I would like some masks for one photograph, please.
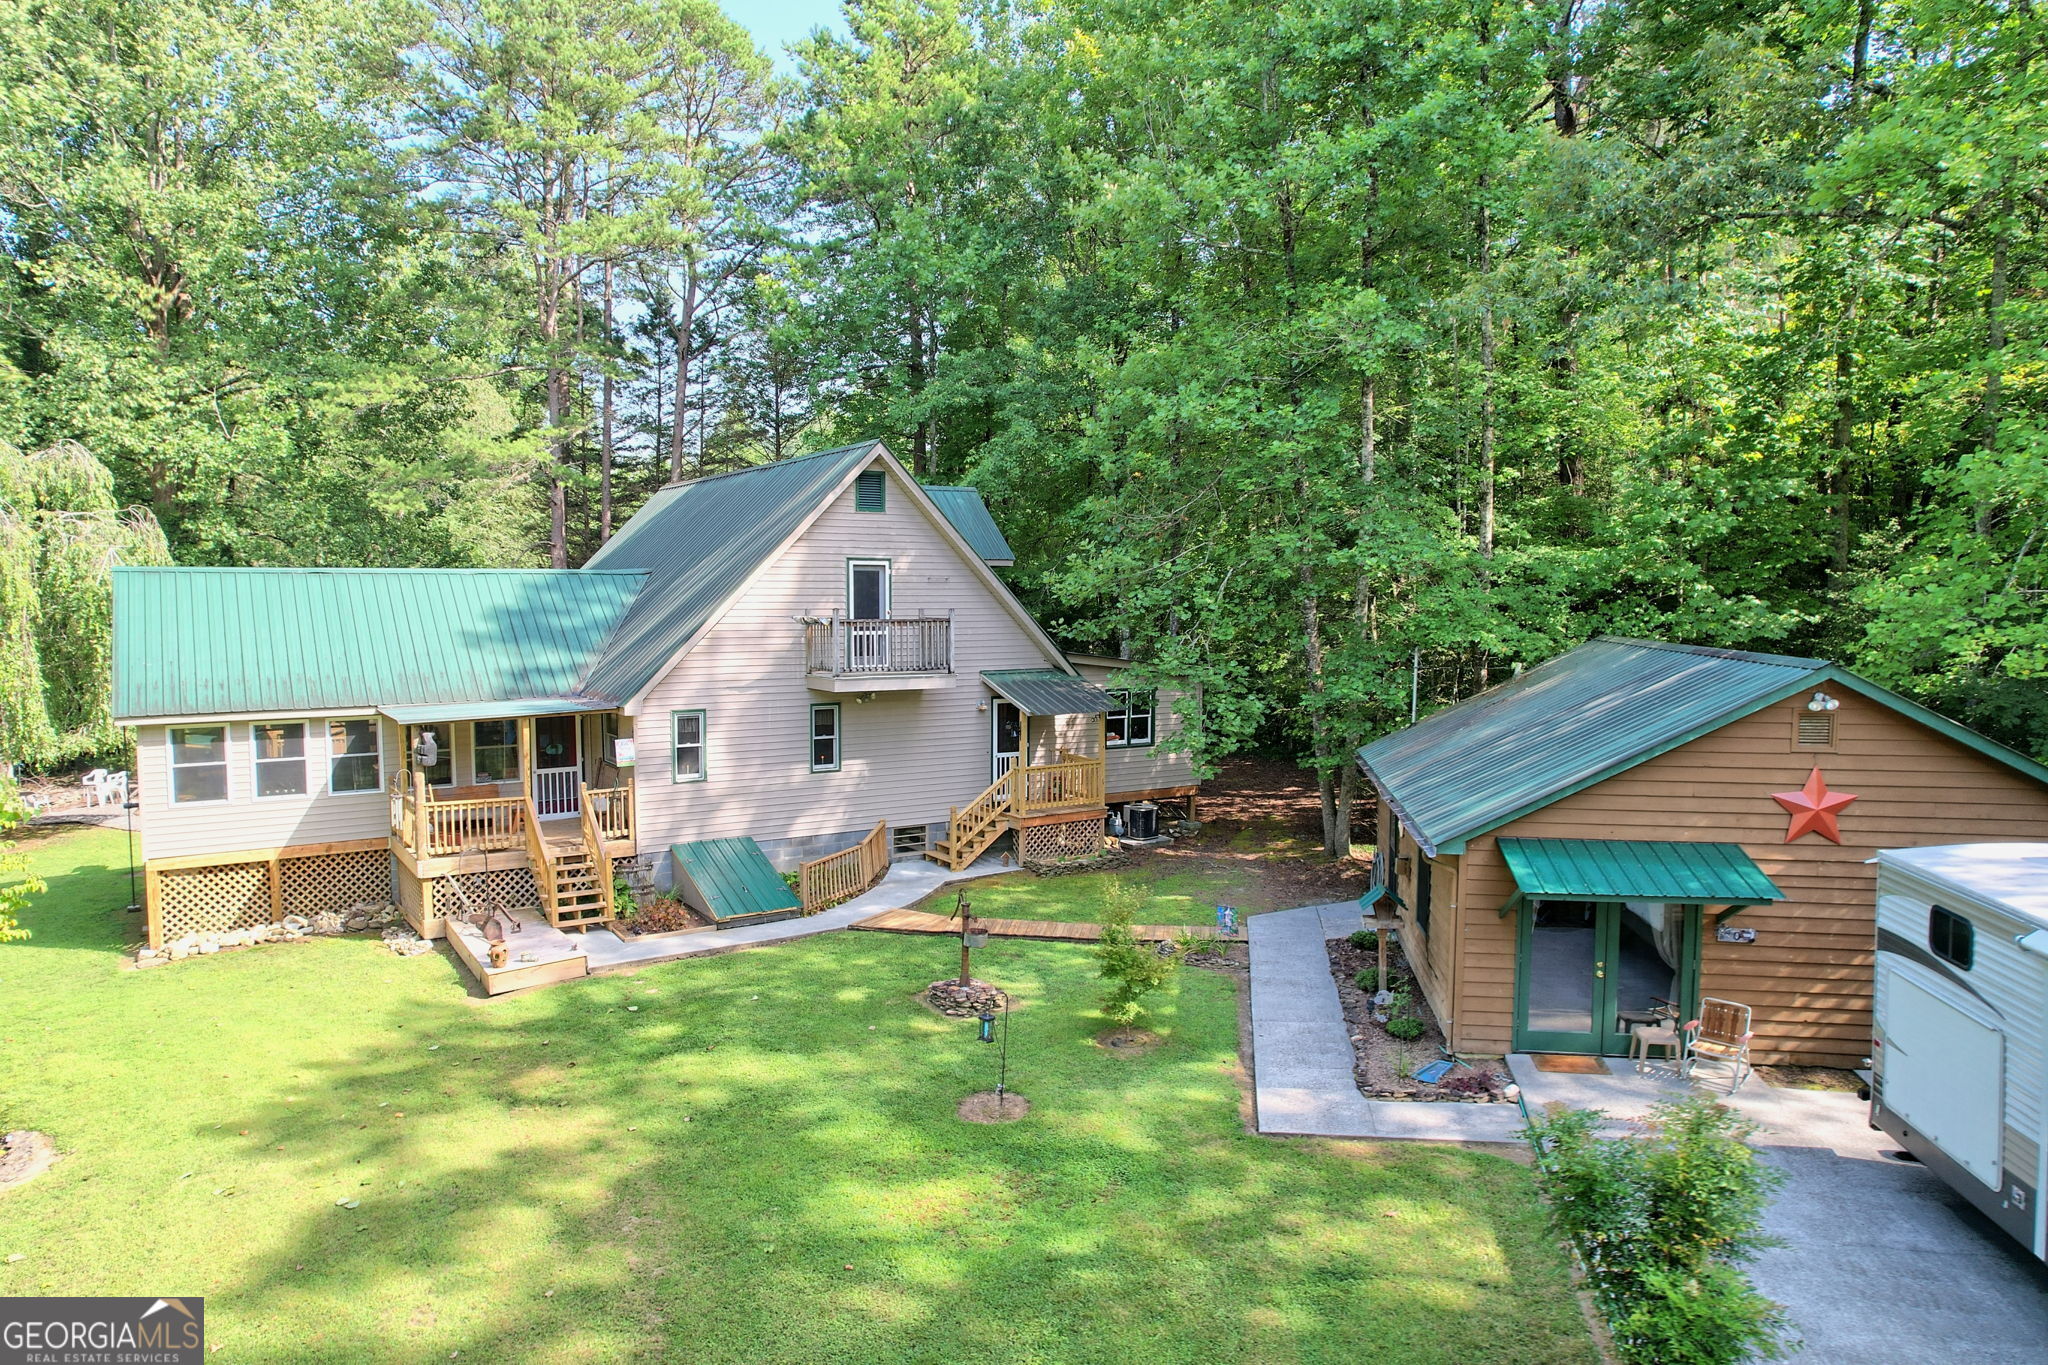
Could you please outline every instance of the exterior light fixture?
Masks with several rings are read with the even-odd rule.
[[[1839,709],[1840,701],[1830,696],[1823,691],[1816,691],[1806,706],[1809,711],[1818,712],[1829,712]]]

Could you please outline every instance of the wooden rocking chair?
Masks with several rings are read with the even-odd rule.
[[[1751,1039],[1751,1007],[1731,1001],[1709,997],[1703,999],[1700,1017],[1684,1024],[1681,1031],[1684,1037],[1681,1074],[1689,1080],[1701,1059],[1728,1063],[1732,1071],[1728,1092],[1732,1096],[1753,1069],[1749,1059]]]

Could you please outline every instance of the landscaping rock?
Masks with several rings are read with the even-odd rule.
[[[29,1130],[15,1130],[0,1137],[0,1188],[22,1183],[41,1173],[54,1163],[58,1155],[54,1142],[46,1134]],[[9,1260],[19,1260],[22,1256],[15,1254]]]
[[[956,977],[931,983],[926,993],[926,1000],[940,1012],[953,1017],[973,1017],[985,1012],[1001,1014],[1004,1002],[1003,992],[986,982],[974,979],[965,987],[960,986]]]
[[[346,930],[346,918],[340,911],[324,910],[315,913],[311,918],[310,930],[313,934],[325,936],[338,935]]]
[[[400,957],[412,957],[431,951],[432,945],[407,926],[395,925],[383,929],[382,936],[385,945]]]

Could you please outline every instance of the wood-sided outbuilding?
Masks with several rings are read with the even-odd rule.
[[[1382,867],[1419,984],[1457,1050],[1496,1054],[1518,1049],[1625,1056],[1631,1031],[1667,1007],[1691,1019],[1704,995],[1751,1006],[1756,1061],[1854,1067],[1869,1053],[1872,996],[1874,856],[1879,849],[1962,842],[2048,839],[2048,768],[1824,660],[1602,637],[1359,750],[1359,764],[1378,792]]]

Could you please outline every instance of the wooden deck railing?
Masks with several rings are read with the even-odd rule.
[[[880,619],[830,619],[806,621],[806,672],[838,676],[893,673],[950,673],[953,667],[951,617],[908,617]]]
[[[594,827],[606,843],[631,841],[634,836],[634,796],[631,784],[608,788],[586,788],[583,793],[583,805],[590,813]]]
[[[1015,805],[1018,813],[1025,814],[1076,807],[1101,806],[1104,800],[1104,761],[1097,758],[1077,758],[1063,755],[1062,761],[1056,764],[1025,767],[1012,773],[1013,779],[1021,778]]]
[[[450,801],[429,800],[426,806],[426,836],[423,856],[449,856],[469,852],[503,851],[523,847],[524,836],[521,829],[525,802],[516,796]]]
[[[851,848],[800,864],[798,892],[805,916],[814,914],[857,896],[874,885],[888,869],[887,822],[883,820],[859,843]]]
[[[552,924],[557,918],[557,879],[542,836],[539,815],[530,795],[519,799],[523,807],[525,840],[531,874],[543,909]]]

